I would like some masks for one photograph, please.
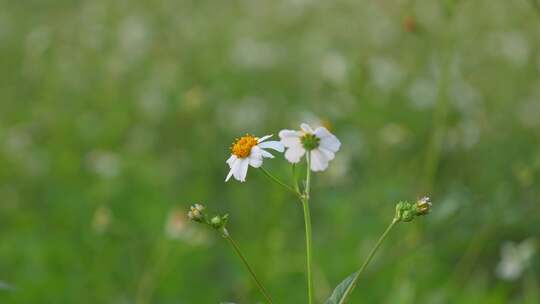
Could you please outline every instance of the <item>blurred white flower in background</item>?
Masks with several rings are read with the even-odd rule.
[[[180,208],[174,208],[169,211],[165,227],[165,232],[167,236],[173,239],[180,239],[186,236],[187,229],[188,225],[185,214]]]
[[[516,115],[519,121],[523,126],[531,128],[540,127],[540,92],[530,96],[524,101],[516,107]]]
[[[442,24],[448,20],[442,15],[441,4],[435,1],[415,1],[410,4],[414,7],[414,15],[420,25],[421,24],[427,28],[434,29],[438,27]]]
[[[347,63],[345,58],[339,53],[334,51],[328,53],[322,58],[321,65],[321,72],[323,76],[326,80],[331,82],[335,84],[341,84],[347,81]]]
[[[286,19],[291,20],[297,20],[303,15],[307,12],[309,12],[309,9],[320,2],[320,0],[288,0],[286,1],[281,1],[278,3],[279,7],[279,13],[276,14],[276,16],[280,16]],[[252,3],[258,3],[253,1],[246,1]],[[260,9],[260,6],[257,6],[257,9]]]
[[[503,280],[513,281],[521,277],[525,269],[529,267],[536,250],[537,243],[535,239],[529,238],[518,244],[510,241],[505,242],[501,247],[501,259],[496,268],[496,275]]]
[[[145,55],[149,49],[152,37],[150,29],[145,18],[141,16],[132,15],[123,19],[118,26],[117,38],[119,42],[119,50],[124,58],[127,58],[129,61],[137,59]]]
[[[86,1],[82,3],[80,11],[80,21],[81,25],[79,38],[82,46],[95,50],[99,50],[103,48],[107,33],[106,19],[108,10],[106,2],[94,1]]]
[[[3,140],[4,148],[5,152],[10,156],[16,157],[29,151],[31,148],[33,140],[29,132],[23,127],[13,127],[5,131],[5,136]]]
[[[450,102],[463,114],[467,116],[471,116],[477,114],[482,111],[483,105],[483,97],[480,91],[473,86],[469,83],[463,80],[460,75],[456,75],[453,80],[449,88],[449,93]]]
[[[473,148],[479,141],[481,136],[481,130],[479,126],[477,120],[467,118],[460,121],[457,126],[449,128],[447,131],[447,134],[445,138],[445,150],[455,150],[459,148],[462,148],[466,150]]]
[[[139,111],[141,115],[153,121],[157,121],[161,119],[167,110],[167,104],[164,96],[163,95],[163,89],[154,80],[150,80],[149,82],[142,86],[139,92],[139,97],[137,101],[140,111]]]
[[[268,108],[266,100],[256,96],[247,96],[237,102],[229,101],[219,103],[219,109],[216,113],[217,117],[216,121],[220,124],[220,127],[236,133],[247,129],[256,130],[265,123],[266,115]]]
[[[369,60],[368,65],[371,80],[375,86],[379,89],[383,91],[391,91],[397,88],[400,84],[404,76],[404,74],[400,66],[394,61],[392,59],[380,57],[374,57]]]
[[[394,18],[391,18],[385,8],[380,3],[368,1],[362,4],[362,18],[359,18],[358,21],[363,21],[363,27],[367,32],[367,45],[375,47],[384,48],[391,47],[392,44],[395,43],[400,36],[401,32],[401,23]]]
[[[234,63],[240,66],[248,68],[269,68],[276,64],[280,59],[283,53],[279,47],[269,42],[256,41],[251,39],[243,38],[238,40],[231,51],[231,58]]]
[[[113,178],[119,175],[120,171],[120,160],[118,156],[114,153],[107,151],[95,150],[87,154],[87,160],[90,170],[97,174],[100,178],[108,179]]]
[[[411,105],[420,110],[424,110],[433,107],[437,100],[438,94],[438,84],[434,79],[430,78],[418,78],[413,81],[408,90],[408,97]]]
[[[28,34],[26,38],[25,50],[27,54],[31,57],[37,57],[41,55],[50,47],[51,43],[51,35],[50,30],[46,25],[42,25],[32,29]]]
[[[14,161],[22,171],[36,177],[46,175],[49,169],[49,156],[48,151],[41,146],[35,146],[32,134],[32,130],[33,126],[29,125],[18,125],[6,130],[2,140],[3,145],[2,147],[7,158]]]
[[[403,143],[405,141],[408,134],[409,133],[407,129],[400,125],[395,123],[389,123],[379,130],[379,135],[381,140],[384,144],[391,145],[395,145]]]
[[[174,240],[179,240],[187,242],[194,245],[201,244],[207,242],[207,235],[204,231],[196,229],[194,225],[189,225],[185,210],[179,207],[174,207],[169,210],[166,221],[165,220],[164,232],[167,237]]]
[[[502,57],[508,62],[518,67],[525,66],[528,62],[531,55],[531,51],[528,40],[524,33],[517,31],[507,31],[509,32],[496,33],[491,36],[487,46],[490,51],[494,52],[494,55]]]

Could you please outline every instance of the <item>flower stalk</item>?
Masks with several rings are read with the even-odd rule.
[[[226,239],[233,249],[235,253],[240,259],[242,262],[244,266],[251,276],[253,280],[256,284],[259,290],[263,295],[268,303],[271,304],[273,303],[271,297],[257,277],[255,273],[247,261],[247,260],[242,253],[240,249],[228,232],[226,228],[223,228],[223,237]]]
[[[205,211],[206,208],[200,204],[196,204],[191,207],[188,216],[191,221],[207,225],[217,231],[226,239],[233,249],[234,253],[237,255],[252,278],[256,285],[268,304],[273,304],[270,294],[266,290],[258,278],[245,257],[242,253],[239,247],[231,236],[226,227],[229,218],[227,214],[222,216],[218,215],[210,218]]]
[[[312,266],[312,235],[311,218],[309,206],[310,191],[311,173],[310,167],[311,161],[310,155],[309,151],[306,155],[307,168],[306,177],[305,190],[303,195],[301,199],[303,207],[304,218],[305,224],[306,246],[306,260],[307,276],[308,298],[308,304],[313,304],[313,289]]]
[[[359,269],[354,275],[350,283],[344,293],[339,303],[340,304],[346,303],[348,298],[354,289],[360,276],[367,267],[390,232],[398,222],[411,222],[416,217],[425,215],[430,212],[432,205],[429,197],[423,197],[414,203],[405,202],[401,201],[396,204],[394,217],[392,221],[380,237],[369,253],[366,259]]]
[[[260,167],[260,169],[267,178],[279,185],[283,187],[288,191],[289,191],[295,195],[296,196],[300,196],[300,194],[298,190],[296,190],[279,179],[270,173],[269,171],[262,167]]]

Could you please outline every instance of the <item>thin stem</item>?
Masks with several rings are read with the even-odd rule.
[[[399,222],[400,219],[394,218],[391,223],[384,232],[370,252],[366,259],[360,268],[355,274],[351,283],[345,292],[343,297],[339,304],[345,303],[348,297],[352,292],[355,287],[360,276],[371,261],[374,256],[381,245],[395,224]]]
[[[305,191],[302,197],[302,201],[304,216],[305,225],[306,241],[306,251],[307,273],[308,299],[308,304],[313,304],[313,290],[312,267],[312,236],[311,219],[309,206],[310,188],[310,166],[311,162],[310,155],[309,151],[306,155],[307,166]]]
[[[258,279],[254,272],[241,252],[238,246],[235,241],[234,241],[230,235],[227,230],[224,230],[223,237],[227,240],[234,250],[238,257],[239,257],[255,282],[260,291],[263,295],[268,303],[271,304],[273,303],[271,297]]]
[[[310,183],[311,177],[310,179],[311,173],[311,169],[310,171],[311,163],[311,153],[309,152],[306,153],[307,167],[306,177],[305,194],[307,195],[307,199],[309,200],[310,190]]]
[[[297,196],[299,196],[299,192],[294,189],[290,186],[286,184],[274,176],[268,171],[262,167],[258,168],[264,173],[266,177],[267,177],[274,182],[285,188],[289,191],[293,193]]]

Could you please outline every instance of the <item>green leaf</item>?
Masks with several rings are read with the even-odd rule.
[[[350,275],[341,282],[334,290],[331,296],[326,300],[325,304],[345,304],[348,297],[354,288],[354,286],[358,273],[358,271]]]

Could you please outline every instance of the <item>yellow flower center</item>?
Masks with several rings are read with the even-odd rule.
[[[252,148],[256,145],[258,144],[258,138],[248,134],[246,134],[246,135],[238,139],[236,139],[231,148],[231,151],[233,155],[235,155],[240,158],[245,158],[249,156]]]

